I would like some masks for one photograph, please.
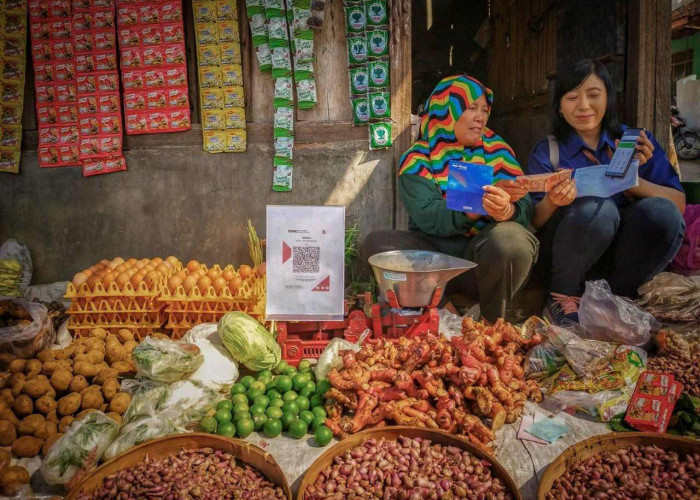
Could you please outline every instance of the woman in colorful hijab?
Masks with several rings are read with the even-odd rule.
[[[421,118],[420,139],[402,155],[399,166],[398,191],[409,214],[409,231],[380,231],[369,234],[363,245],[363,256],[367,258],[376,253],[399,249],[409,249],[435,251],[470,260],[478,264],[476,269],[453,280],[451,287],[456,286],[462,293],[473,294],[475,275],[482,316],[492,322],[504,315],[513,296],[525,283],[538,252],[537,239],[528,230],[532,214],[532,204],[526,190],[515,179],[522,171],[512,150],[502,138],[486,127],[493,100],[492,91],[473,78],[460,75],[443,79],[428,98]],[[494,171],[494,185],[486,186],[482,202],[488,216],[446,209],[446,190],[450,160],[491,165]]]

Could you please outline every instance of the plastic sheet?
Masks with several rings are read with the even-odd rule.
[[[202,364],[204,359],[196,345],[184,342],[147,337],[132,351],[132,358],[136,367],[138,375],[147,377],[155,381],[164,382],[173,382],[179,380],[196,371]]]
[[[17,325],[4,328],[0,328],[0,352],[8,352],[23,358],[31,357],[36,353],[52,344],[55,337],[55,332],[46,307],[41,304],[10,297],[0,297],[0,300],[8,300],[13,304],[25,308],[31,317],[31,324]]]
[[[18,261],[22,267],[22,272],[18,282],[18,287],[21,294],[24,294],[31,283],[33,268],[32,260],[27,246],[19,243],[14,239],[8,239],[0,247],[0,259],[13,259]]]
[[[214,390],[228,390],[239,377],[239,371],[237,363],[230,355],[218,335],[216,323],[204,323],[196,326],[189,330],[181,340],[195,345],[199,348],[204,360],[202,364],[194,373],[189,376],[187,380],[195,380]]]
[[[319,358],[316,367],[316,379],[319,380],[326,378],[331,369],[342,367],[342,358],[339,351],[349,350],[356,352],[360,352],[364,339],[371,333],[370,330],[365,330],[356,344],[340,338],[335,338],[330,341]]]

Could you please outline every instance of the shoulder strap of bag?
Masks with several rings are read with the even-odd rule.
[[[556,172],[559,168],[559,158],[560,160],[559,151],[559,147],[555,137],[552,134],[547,136],[549,148],[549,159],[553,169]]]

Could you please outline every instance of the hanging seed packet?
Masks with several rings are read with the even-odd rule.
[[[367,26],[388,26],[389,22],[387,6],[387,0],[365,0],[365,8],[367,19]]]
[[[293,158],[293,154],[294,138],[286,136],[274,137],[274,143],[275,155],[279,157],[286,158],[290,160],[294,159]]]
[[[368,51],[367,40],[365,34],[363,34],[350,37],[347,38],[348,50],[348,58],[350,66],[362,64],[368,59]]]
[[[298,80],[314,78],[314,69],[312,61],[303,62],[299,62],[295,61],[294,68],[294,76],[295,80]]]
[[[355,5],[351,5],[345,6],[346,26],[347,33],[363,33],[367,25],[364,4],[357,4]]]
[[[276,47],[271,50],[272,74],[273,78],[277,78],[291,76],[292,72],[291,57],[289,47]]]
[[[294,58],[295,62],[309,62],[313,60],[314,54],[313,30],[305,30],[296,34],[294,41]]]
[[[274,108],[292,106],[294,101],[293,88],[293,81],[291,77],[282,77],[274,80]]]
[[[285,158],[274,157],[273,184],[273,191],[282,192],[287,192],[292,190],[292,178],[293,162]]]
[[[369,53],[369,57],[374,58],[388,56],[389,52],[389,32],[385,28],[380,30],[372,31],[367,31],[367,36]]]
[[[249,24],[254,45],[259,45],[263,43],[268,43],[268,27],[267,20],[264,13],[264,9],[260,8],[251,7],[248,9],[249,19]]]
[[[369,130],[369,135],[370,149],[374,150],[377,149],[384,149],[390,147],[392,144],[392,137],[391,139],[392,127],[390,121],[381,121],[383,122],[370,123],[368,128]]]
[[[294,116],[294,108],[290,106],[288,107],[279,107],[274,110],[274,133],[275,137],[282,136],[293,136]]]
[[[311,12],[308,6],[306,7],[300,7],[295,4],[288,12],[288,17],[290,25],[290,28],[293,34],[297,33],[304,30],[309,29],[308,25],[308,21],[311,15]]]
[[[287,20],[283,15],[279,15],[281,16],[267,18],[269,19],[268,29],[269,43],[271,48],[282,47],[287,47],[289,44],[289,36],[287,26]]]
[[[370,113],[369,109],[369,105],[367,97],[363,96],[359,97],[355,97],[351,98],[351,102],[353,110],[353,124],[356,126],[361,126],[366,125],[369,121]]]
[[[370,109],[370,119],[386,118],[390,118],[390,92],[382,91],[375,92],[369,92],[368,97]]]
[[[368,83],[368,75],[367,70],[364,66],[359,67],[350,69],[350,89],[351,95],[363,94],[367,92],[369,86]]]
[[[373,60],[369,62],[368,66],[369,88],[372,89],[385,88],[389,86],[390,82],[390,67],[388,57],[380,60]]]
[[[272,67],[272,56],[270,48],[268,43],[264,43],[255,47],[256,57],[258,61],[260,72],[266,72],[271,71]]]
[[[286,9],[285,5],[284,0],[264,0],[265,8],[265,14],[268,20],[274,17],[284,17]]]
[[[318,99],[317,100],[316,84],[314,79],[297,80],[297,104],[300,109],[309,109],[313,108],[317,105]]]

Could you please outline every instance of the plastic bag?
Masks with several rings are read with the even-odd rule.
[[[605,280],[586,282],[586,290],[581,299],[578,314],[580,324],[585,328],[593,339],[614,342],[620,344],[641,346],[646,344],[651,340],[651,330],[657,330],[660,326],[653,316],[640,308],[631,300],[612,294],[610,287]]]
[[[133,349],[132,356],[138,375],[145,376],[155,381],[164,382],[173,382],[181,379],[194,372],[200,367],[204,360],[197,346],[184,342],[153,338],[149,336]]]
[[[108,460],[135,446],[154,439],[179,432],[186,432],[185,429],[178,428],[175,424],[177,418],[178,410],[172,408],[171,410],[155,413],[155,412],[148,416],[143,416],[132,422],[122,427],[117,438],[113,441],[105,451],[104,458]]]
[[[196,380],[214,390],[228,390],[240,376],[237,364],[232,358],[223,344],[217,332],[217,323],[206,323],[195,326],[187,332],[182,341],[196,345],[199,349],[204,359],[203,363],[193,374],[189,376],[187,380]]]
[[[439,309],[438,313],[439,317],[439,333],[446,338],[449,339],[456,336],[462,336],[461,325],[462,327],[462,317],[449,311],[446,309]]]
[[[68,485],[68,489],[77,484],[83,476],[95,467],[112,441],[116,438],[119,431],[119,425],[113,420],[100,411],[94,411],[79,420],[72,423],[64,435],[52,445],[43,461],[41,468],[42,475],[48,484],[59,485],[57,484]]]
[[[547,377],[553,374],[563,366],[566,362],[566,358],[560,350],[548,341],[536,346],[529,351],[526,356],[524,362],[525,373],[528,378],[533,378],[537,380]]]
[[[27,300],[45,303],[57,302],[62,304],[66,310],[70,308],[70,299],[64,298],[67,290],[68,281],[61,281],[48,284],[39,285],[35,285],[28,287],[24,295]]]
[[[657,319],[672,322],[697,322],[700,317],[700,276],[686,277],[673,273],[661,272],[650,281],[642,285],[639,289],[641,297],[637,302]]]
[[[18,285],[22,272],[22,266],[17,260],[11,259],[0,259],[0,295],[4,296],[19,297],[22,295]]]
[[[27,319],[21,320],[26,323],[0,328],[0,352],[8,352],[23,358],[31,357],[39,351],[51,345],[55,337],[55,332],[46,307],[41,304],[10,297],[0,297],[0,316],[23,318],[28,314],[31,318],[31,322]]]
[[[122,418],[122,425],[125,425],[142,417],[147,417],[153,415],[165,399],[168,389],[168,385],[163,383],[157,382],[147,379],[140,380],[136,379],[122,379],[120,391],[129,393],[132,397],[130,404]]]
[[[20,292],[23,295],[31,283],[33,269],[32,260],[27,246],[19,243],[14,239],[8,239],[0,247],[0,259],[12,259],[17,261],[21,264],[22,272],[17,284]]]
[[[356,344],[341,338],[335,338],[330,341],[321,355],[318,360],[315,371],[317,381],[327,377],[328,373],[334,368],[341,368],[343,364],[342,359],[340,355],[340,351],[350,350],[354,352],[359,352],[362,346],[361,345],[365,338],[371,333],[369,329],[363,332]]]

